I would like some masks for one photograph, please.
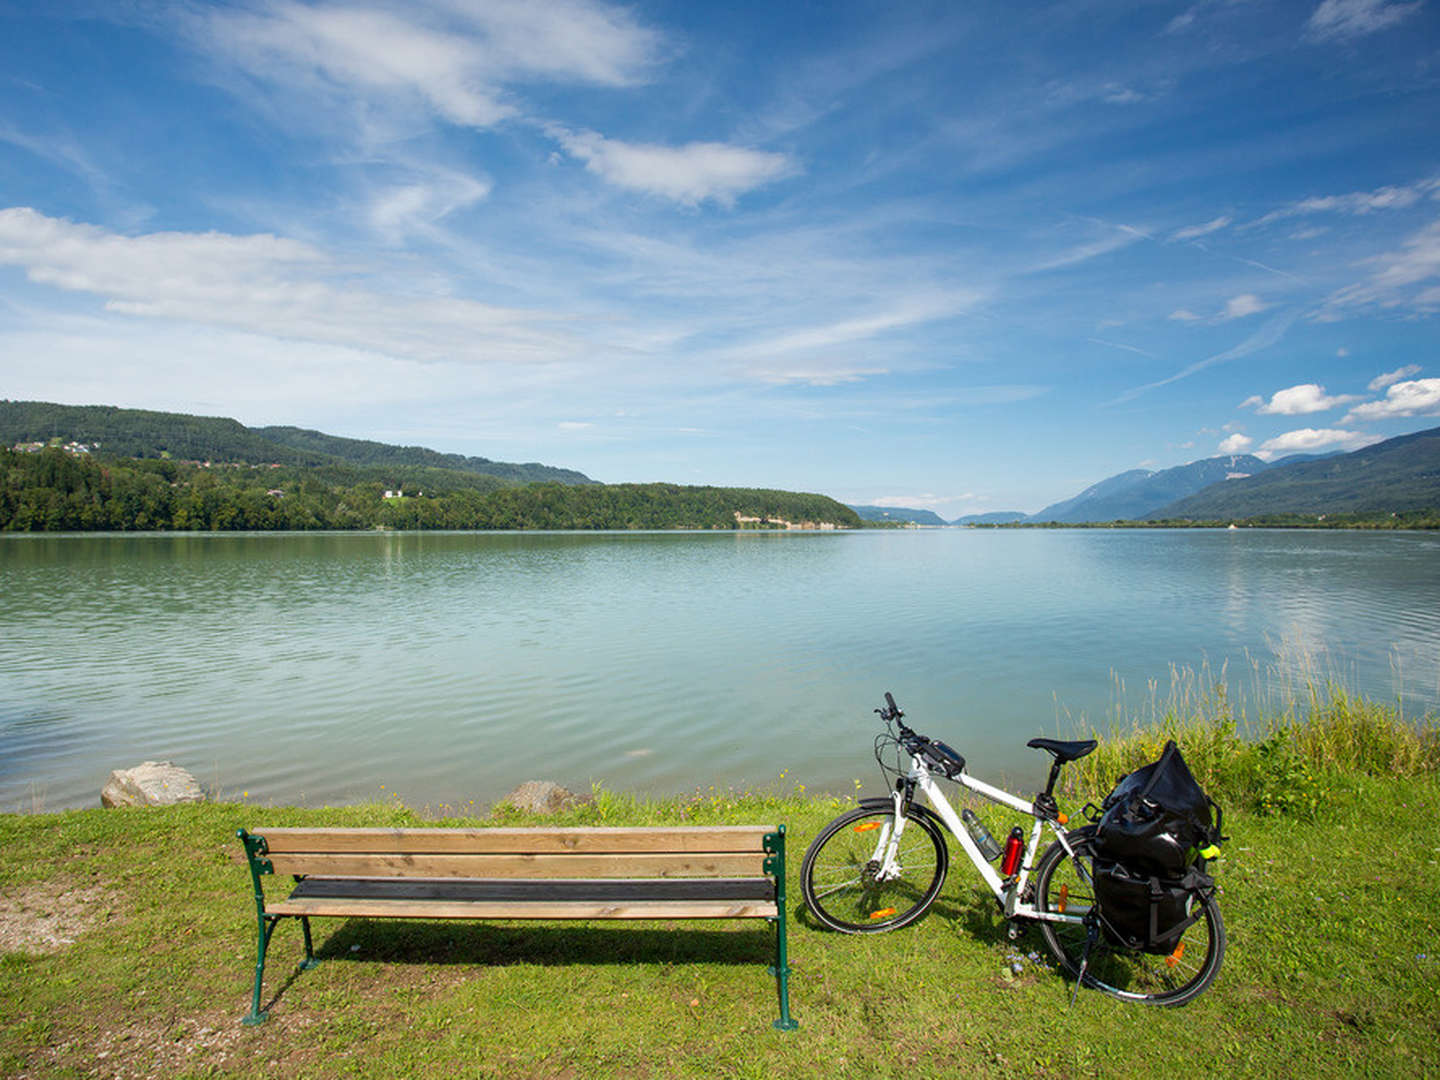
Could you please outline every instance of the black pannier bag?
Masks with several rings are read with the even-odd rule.
[[[1213,893],[1214,881],[1201,870],[1200,850],[1220,840],[1220,811],[1195,780],[1174,742],[1168,741],[1158,760],[1121,778],[1103,803],[1095,834],[1095,896],[1103,930],[1111,943],[1151,953],[1171,954],[1185,931],[1201,916],[1203,900]]]
[[[1203,901],[1213,892],[1213,879],[1193,866],[1179,879],[1165,879],[1134,871],[1122,864],[1097,859],[1094,864],[1094,889],[1102,930],[1112,944],[1149,953],[1167,955],[1175,952],[1185,931],[1202,916]]]
[[[1164,877],[1180,877],[1195,859],[1198,849],[1219,841],[1219,825],[1210,812],[1215,805],[1193,777],[1173,740],[1167,742],[1158,760],[1123,777],[1103,802],[1096,832],[1096,857],[1123,863],[1132,869]]]

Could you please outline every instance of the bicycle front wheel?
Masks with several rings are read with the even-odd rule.
[[[1083,984],[1121,999],[1155,1005],[1180,1006],[1192,1001],[1212,983],[1220,968],[1225,949],[1225,932],[1219,909],[1212,897],[1201,902],[1201,917],[1185,931],[1175,951],[1168,955],[1155,955],[1117,947],[1107,941],[1102,931],[1091,945]],[[1076,857],[1072,858],[1058,842],[1051,845],[1037,866],[1036,903],[1041,912],[1084,913],[1094,907],[1093,829],[1086,827],[1066,835]],[[1039,926],[1048,947],[1071,977],[1079,977],[1089,931],[1084,924],[1042,921]]]
[[[873,933],[901,928],[923,917],[938,895],[948,868],[948,850],[942,833],[929,818],[912,809],[906,813],[892,856],[890,849],[897,819],[892,807],[861,807],[832,821],[809,846],[802,864],[802,888],[807,909],[825,926],[847,933]]]

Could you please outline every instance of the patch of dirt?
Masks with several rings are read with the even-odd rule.
[[[105,888],[95,885],[64,887],[51,882],[12,886],[0,890],[0,952],[17,952],[40,954],[59,951],[70,945],[90,927],[110,915],[112,896]]]
[[[275,1046],[314,1022],[306,1017],[272,1017],[262,1028],[246,1028],[238,1020],[244,1009],[198,1016],[135,1021],[88,1036],[83,1042],[66,1042],[49,1049],[51,1065],[75,1067],[101,1080],[165,1077],[186,1071],[223,1070],[233,1066],[252,1065],[275,1057]]]

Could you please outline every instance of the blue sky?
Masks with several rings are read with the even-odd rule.
[[[1040,507],[1125,468],[1162,468],[1222,452],[1351,449],[1440,421],[1440,2],[954,3],[612,4],[586,0],[261,0],[224,4],[148,1],[0,3],[0,397],[179,410],[577,468],[598,479],[774,486],[959,514]]]

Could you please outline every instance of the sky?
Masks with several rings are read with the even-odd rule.
[[[1037,509],[1127,468],[1163,468],[1219,454],[1350,450],[1440,421],[1440,0],[968,3],[733,3],[492,0],[0,0],[0,398],[173,410],[578,469],[599,480],[781,487],[942,514]]]

